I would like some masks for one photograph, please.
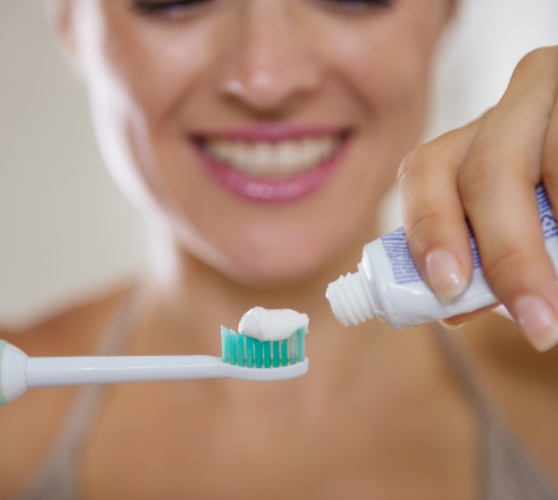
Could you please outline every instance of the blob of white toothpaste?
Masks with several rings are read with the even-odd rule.
[[[277,341],[284,340],[292,336],[298,329],[303,328],[306,333],[308,329],[309,319],[306,314],[302,314],[290,309],[268,310],[261,307],[255,307],[247,312],[242,318],[239,325],[239,333],[264,341]]]

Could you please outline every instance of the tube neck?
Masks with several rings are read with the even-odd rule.
[[[369,284],[365,274],[360,265],[357,273],[349,273],[345,276],[341,276],[337,281],[329,284],[326,294],[332,308],[334,314],[338,321],[347,326],[360,324],[374,318],[376,314],[376,309],[372,299],[370,291],[368,289]]]

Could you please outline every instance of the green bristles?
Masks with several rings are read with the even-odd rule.
[[[246,337],[246,366],[250,368],[254,366],[255,353],[254,355],[254,339],[250,337]]]
[[[288,346],[288,339],[281,341],[281,365],[286,367],[289,363]]]
[[[298,361],[300,362],[304,361],[304,334],[305,334],[304,330],[300,329],[295,334],[298,340],[298,346],[297,350],[298,354]]]
[[[257,339],[254,339],[255,349],[256,364],[256,368],[261,368],[263,364],[263,354],[262,356],[263,350],[263,346],[262,342]]]
[[[243,336],[238,335],[237,338],[237,363],[240,367],[245,365],[245,337]]]
[[[270,368],[272,359],[271,356],[271,342],[267,341],[263,342],[263,357],[264,367],[266,368]]]
[[[263,342],[257,339],[241,334],[235,332],[224,327],[221,327],[222,345],[222,361],[233,365],[260,368],[280,367],[304,361],[305,335],[306,332],[304,328],[297,330],[290,338],[280,341],[269,341]]]
[[[274,341],[273,343],[272,341],[273,353],[273,367],[279,367],[280,365],[281,360],[280,353],[280,342],[278,341]]]

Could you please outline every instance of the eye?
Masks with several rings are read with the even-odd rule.
[[[211,2],[213,0],[135,0],[133,3],[133,8],[142,15],[151,16],[156,16],[174,19],[182,18],[198,7]]]
[[[327,0],[333,3],[343,4],[350,5],[371,5],[390,6],[392,2],[391,0]]]
[[[322,2],[334,8],[349,11],[357,11],[368,10],[376,8],[388,8],[393,6],[394,0],[322,0]]]

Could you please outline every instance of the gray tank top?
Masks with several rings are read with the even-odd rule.
[[[438,324],[433,324],[432,327],[440,345],[445,353],[464,389],[475,409],[480,426],[481,458],[480,462],[481,500],[558,500],[558,493],[545,470],[505,425],[492,407],[463,350],[453,336]]]
[[[480,426],[482,447],[480,464],[481,470],[481,500],[558,500],[558,494],[542,468],[519,443],[497,416],[491,407],[463,352],[451,335],[438,325],[433,325],[435,335],[476,410]],[[74,406],[54,448],[25,492],[17,496],[17,500],[80,500],[76,466],[78,454],[96,415],[105,386],[99,385],[84,388]],[[114,355],[120,352],[137,305],[138,294],[134,293],[126,298],[113,319],[104,338],[104,343],[98,351],[99,355]]]

